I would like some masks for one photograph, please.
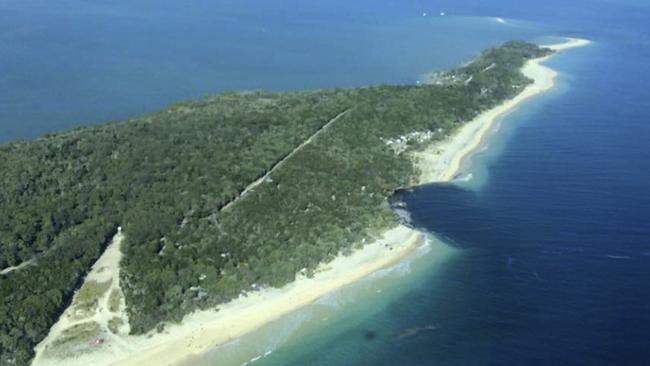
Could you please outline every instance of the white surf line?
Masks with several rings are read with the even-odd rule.
[[[285,162],[292,157],[303,148],[310,143],[319,135],[353,109],[354,108],[350,108],[340,113],[324,125],[308,138],[295,148],[286,156],[274,165],[269,170],[267,173],[250,184],[233,200],[221,208],[220,211],[224,211],[234,204],[263,182]]]

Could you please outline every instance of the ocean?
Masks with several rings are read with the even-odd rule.
[[[138,3],[135,10],[124,1],[110,3],[66,0],[55,8],[44,1],[0,2],[0,142],[28,138],[89,123],[124,118],[154,110],[174,101],[232,89],[288,90],[390,83],[415,83],[424,73],[462,63],[485,47],[513,38],[544,42],[556,36],[581,36],[595,41],[591,46],[566,52],[548,63],[561,73],[556,88],[503,118],[479,152],[466,161],[457,182],[422,186],[403,196],[417,226],[432,233],[428,245],[409,260],[340,291],[199,358],[188,361],[188,365],[323,366],[362,365],[650,365],[650,285],[650,196],[645,188],[650,178],[650,88],[646,87],[650,68],[650,5],[640,0],[592,0],[528,2],[510,0],[418,1],[297,2],[224,1],[217,5],[201,0],[181,6],[170,1]]]

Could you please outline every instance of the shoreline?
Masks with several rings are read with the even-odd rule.
[[[58,358],[46,357],[42,354],[53,340],[49,335],[36,348],[37,354],[30,365],[37,366],[73,366],[90,365],[99,366],[182,365],[191,358],[203,355],[215,347],[226,344],[290,313],[304,307],[337,290],[365,278],[372,273],[391,267],[412,255],[425,244],[425,234],[402,225],[398,225],[384,233],[381,239],[369,244],[347,256],[340,255],[332,261],[318,267],[313,278],[307,278],[301,275],[293,282],[281,288],[269,288],[249,293],[215,309],[196,311],[184,317],[182,324],[168,324],[163,332],[159,333],[152,331],[144,335],[132,336],[128,335],[110,336],[100,349],[71,358]],[[60,333],[62,327],[59,323],[65,324],[68,320],[63,317],[51,328],[50,332]],[[103,260],[103,255],[98,262]]]
[[[384,268],[391,267],[414,253],[425,242],[425,235],[418,231],[401,225],[386,231],[380,240],[369,244],[347,256],[339,256],[331,262],[320,266],[312,279],[301,276],[293,282],[279,289],[272,288],[248,294],[218,307],[219,311],[211,310],[197,311],[186,316],[180,325],[168,325],[162,333],[151,332],[145,335],[121,337],[121,344],[107,345],[100,350],[71,359],[39,359],[38,365],[59,365],[63,362],[67,365],[135,366],[144,364],[159,365],[179,365],[191,358],[204,354],[215,347],[232,341],[340,289]],[[494,108],[482,113],[473,120],[465,124],[448,138],[412,155],[414,164],[422,171],[417,184],[451,181],[460,170],[463,162],[481,145],[495,124],[501,117],[532,97],[547,91],[553,87],[557,72],[542,64],[562,50],[588,45],[589,41],[569,38],[567,43],[545,46],[551,48],[557,52],[546,57],[528,61],[522,69],[523,74],[535,81],[515,97]]]
[[[339,256],[331,262],[318,268],[313,278],[302,277],[284,287],[267,289],[239,298],[219,307],[219,311],[208,310],[196,312],[187,316],[181,325],[171,325],[169,333],[159,336],[160,340],[152,347],[141,352],[130,354],[129,358],[105,364],[113,366],[133,366],[146,364],[159,365],[179,365],[193,357],[199,356],[216,347],[232,341],[288,314],[316,301],[324,296],[364,278],[371,274],[394,265],[412,254],[425,243],[425,237],[423,233],[400,225],[387,231],[380,240],[367,245],[348,256]]]

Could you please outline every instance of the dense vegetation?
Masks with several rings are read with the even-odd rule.
[[[0,276],[0,364],[26,364],[32,356],[32,349],[45,335],[120,224],[125,230],[121,280],[133,333],[143,333],[166,321],[178,321],[191,310],[217,305],[261,286],[280,286],[293,280],[298,271],[310,272],[319,264],[363,241],[369,241],[396,222],[385,200],[395,189],[408,184],[416,172],[406,153],[396,153],[385,141],[416,131],[436,131],[433,138],[440,138],[474,116],[516,94],[530,82],[519,71],[525,60],[551,52],[523,42],[510,42],[499,48],[488,50],[470,64],[447,72],[447,84],[419,86],[390,86],[292,93],[230,93],[198,101],[181,103],[164,110],[129,121],[79,129],[31,141],[0,145],[0,269],[31,261],[23,267]],[[321,131],[315,139],[290,157],[263,182],[239,199],[246,187],[265,174],[317,131]],[[322,127],[344,111],[348,112],[326,129]]]

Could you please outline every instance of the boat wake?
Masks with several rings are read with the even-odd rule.
[[[263,358],[267,357],[273,353],[273,350],[268,350],[262,354],[254,357],[247,361],[241,364],[241,366],[245,366],[255,362]]]
[[[611,255],[606,255],[607,258],[621,260],[626,260],[632,258],[629,256]]]

